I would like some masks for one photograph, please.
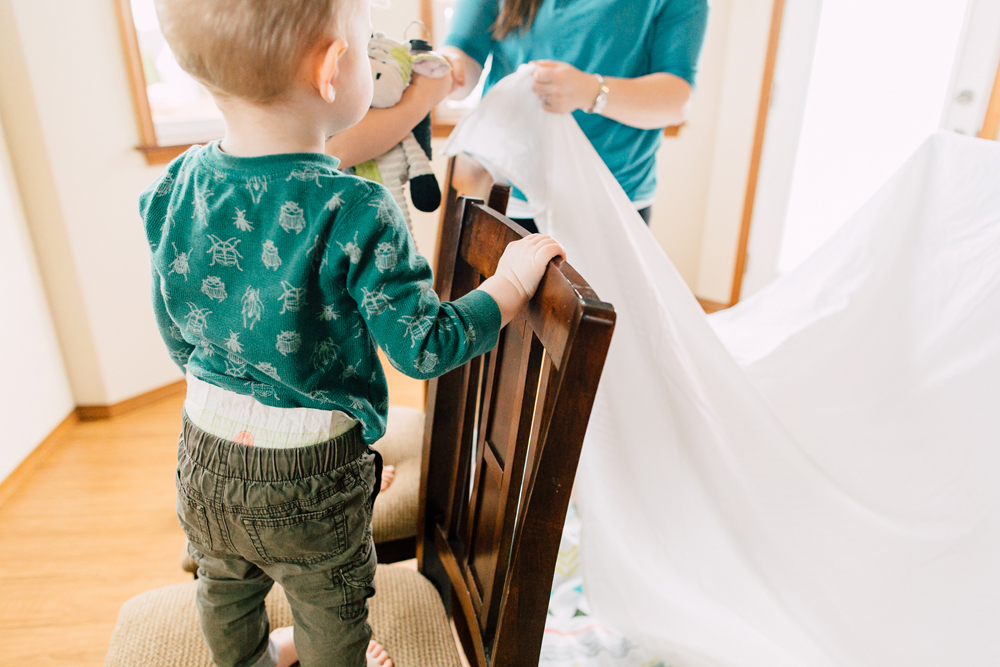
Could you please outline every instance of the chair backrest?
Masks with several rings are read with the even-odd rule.
[[[417,551],[420,570],[435,583],[452,615],[472,667],[524,667],[537,664],[559,543],[585,432],[614,327],[615,313],[567,262],[549,266],[536,295],[502,333],[496,349],[429,383],[418,520]],[[476,288],[484,277],[492,275],[505,246],[526,232],[480,200],[459,196],[464,188],[489,188],[489,177],[464,155],[451,162],[439,244],[436,287],[442,299],[454,299]],[[503,209],[506,205],[506,190],[494,189],[490,200]]]

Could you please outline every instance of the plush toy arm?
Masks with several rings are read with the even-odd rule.
[[[435,52],[420,52],[413,56],[412,67],[412,71],[418,74],[432,78],[439,78],[443,77],[451,71],[451,65],[445,57]]]
[[[433,174],[431,164],[419,143],[411,132],[404,137],[401,144],[405,153],[408,166],[408,175],[410,179],[427,174]]]
[[[410,195],[414,205],[419,210],[427,212],[436,210],[440,206],[441,196],[440,188],[426,155],[411,132],[403,139],[402,144],[408,165],[408,174],[410,185]]]

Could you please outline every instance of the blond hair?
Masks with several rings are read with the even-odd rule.
[[[212,91],[260,103],[278,99],[290,88],[307,53],[329,35],[336,15],[349,0],[156,0],[155,4],[162,31],[180,66]]]

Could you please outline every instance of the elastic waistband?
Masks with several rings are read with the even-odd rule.
[[[181,446],[195,464],[221,476],[254,481],[270,482],[295,480],[330,472],[355,460],[367,451],[367,446],[362,438],[360,424],[347,433],[319,444],[290,448],[258,448],[229,441],[210,434],[196,427],[184,413],[182,420]]]

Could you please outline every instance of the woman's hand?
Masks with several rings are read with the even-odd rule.
[[[411,81],[404,96],[407,92],[424,107],[432,108],[445,99],[453,89],[453,72],[449,72],[445,76],[438,78],[432,78],[418,74],[414,72]]]
[[[444,46],[438,51],[450,62],[452,69],[453,84],[450,97],[457,100],[466,98],[477,85],[482,73],[482,68],[479,63],[458,48],[451,46]]]
[[[642,129],[657,129],[683,123],[690,105],[692,89],[686,80],[669,73],[655,73],[633,78],[604,77],[604,84],[609,88],[608,101],[600,115],[626,125]],[[570,113],[577,110],[587,111],[593,108],[602,87],[595,75],[588,74],[567,63],[543,60],[535,62],[533,91],[541,100],[545,111],[552,113]]]
[[[451,92],[464,87],[466,82],[465,59],[461,57],[461,52],[456,53],[457,49],[451,48],[449,51],[447,46],[446,49],[442,51],[442,55],[449,61],[452,69],[452,77],[453,83]]]
[[[545,60],[533,61],[536,66],[533,76],[534,80],[533,91],[543,103],[544,110],[553,113],[570,113],[577,110],[588,110],[592,108],[601,88],[596,76],[586,73],[567,63]]]

